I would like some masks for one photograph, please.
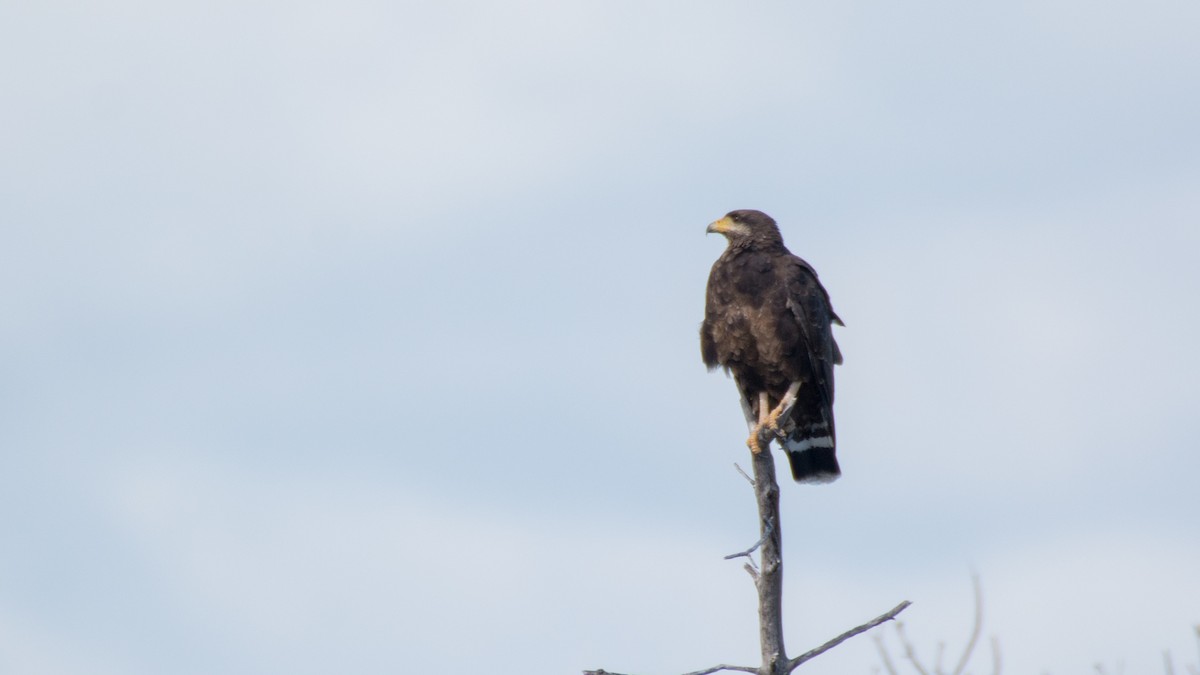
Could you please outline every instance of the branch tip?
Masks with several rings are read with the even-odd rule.
[[[847,640],[895,618],[900,613],[910,606],[911,602],[906,600],[887,612],[830,640],[824,644],[787,662],[785,672],[789,673],[802,664],[837,646]]]

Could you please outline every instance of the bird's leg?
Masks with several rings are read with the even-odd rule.
[[[758,426],[761,426],[766,423],[769,415],[768,411],[770,403],[769,394],[765,391],[759,392],[758,421]]]
[[[777,406],[770,412],[765,421],[766,426],[778,436],[783,437],[785,434],[779,423],[780,419],[788,414],[795,404],[797,395],[803,381],[795,381],[789,387]]]
[[[751,428],[751,433],[747,441],[747,445],[755,456],[764,450],[760,444],[760,438],[763,427],[767,424],[769,417],[768,409],[769,403],[769,394],[765,391],[759,392],[758,409],[758,423]]]

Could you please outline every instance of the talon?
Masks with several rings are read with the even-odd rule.
[[[785,430],[778,424],[782,413],[782,409],[776,408],[770,415],[767,420],[765,426],[778,436],[781,437],[785,436]]]
[[[761,426],[757,426],[747,440],[746,443],[753,455],[757,455],[762,452],[762,448],[759,443],[759,439]]]
[[[800,382],[793,382],[778,404],[766,417],[764,424],[773,432],[778,436],[782,438],[786,435],[779,422],[785,410],[789,409],[796,401],[796,396],[802,383]]]

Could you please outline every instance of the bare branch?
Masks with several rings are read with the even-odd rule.
[[[744,568],[751,577],[753,581],[757,584],[759,577],[758,570],[753,566],[751,558],[751,562],[745,563]]]
[[[998,638],[992,635],[991,644],[993,660],[993,668],[992,675],[1001,675],[1002,664]]]
[[[1196,634],[1197,640],[1197,645],[1200,649],[1200,624],[1194,625],[1194,630]],[[1200,663],[1197,668],[1193,668],[1192,666],[1188,665],[1189,674],[1190,672],[1193,675],[1200,675]]]
[[[927,671],[921,663],[916,654],[915,649],[904,631],[904,624],[901,622],[896,622],[896,630],[898,635],[905,650],[905,655],[913,665],[920,675],[928,675]]]
[[[760,572],[755,584],[758,596],[759,632],[762,663],[760,670],[764,675],[780,675],[787,660],[782,624],[782,553],[781,528],[775,525],[780,522],[779,489],[775,474],[775,463],[770,449],[767,445],[761,452],[752,455],[752,468],[755,481],[755,497],[758,511],[760,535],[762,539],[759,555]]]
[[[734,467],[752,484],[758,508],[760,539],[746,551],[725,556],[727,560],[744,556],[748,561],[743,567],[754,581],[759,601],[759,631],[762,665],[757,667],[720,665],[684,675],[709,675],[722,671],[734,671],[766,675],[790,675],[798,666],[856,636],[894,618],[912,603],[905,601],[883,615],[843,633],[822,645],[793,659],[789,659],[784,646],[782,622],[782,546],[779,522],[779,488],[775,473],[775,464],[770,445],[781,433],[777,424],[777,419],[786,418],[796,403],[796,393],[801,383],[793,383],[787,394],[773,412],[767,413],[768,396],[764,391],[759,398],[759,420],[754,421],[751,407],[743,397],[743,407],[752,436],[748,443],[752,452],[753,479],[735,462]],[[601,670],[583,671],[583,675],[621,675]],[[759,566],[755,567],[752,552],[759,551]]]
[[[735,462],[734,465],[735,469],[747,480],[751,487],[755,487],[755,482],[740,466],[740,465]]]
[[[884,645],[883,638],[877,635],[874,638],[878,652],[886,670],[889,675],[898,675],[894,665],[891,660],[890,655]]]
[[[830,640],[824,644],[797,657],[788,661],[785,671],[789,673],[800,665],[823,653],[847,640],[895,618],[898,614],[911,605],[910,601],[903,601],[891,610]]]
[[[724,671],[735,671],[751,673],[757,673],[759,668],[753,667],[721,664],[710,668],[686,673],[683,675],[710,675],[717,672]],[[588,670],[582,671],[582,675],[624,675],[622,674],[601,669],[597,670]]]
[[[768,518],[764,521],[764,532],[758,541],[748,549],[742,552],[737,553],[724,556],[724,560],[730,560],[739,557],[745,557],[749,558],[751,553],[758,549],[772,533],[774,528],[774,523],[772,519]]]
[[[971,636],[957,665],[952,675],[962,675],[980,636],[982,625],[982,594],[980,581],[977,573],[972,573],[972,581],[974,593],[975,605],[974,621]]]
[[[715,667],[699,671],[693,671],[684,675],[707,675],[724,670],[745,672],[752,673],[757,673],[759,669],[757,667],[735,666],[722,664]]]

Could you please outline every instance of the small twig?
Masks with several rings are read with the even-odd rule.
[[[724,663],[710,668],[686,673],[683,675],[710,675],[717,672],[725,670],[752,673],[758,673],[759,669],[755,667],[728,665]],[[583,671],[583,675],[624,675],[622,674],[601,669],[597,670],[587,670]]]
[[[898,675],[898,674],[881,637],[877,635],[873,637],[880,656],[886,670],[889,675]]]
[[[1194,668],[1189,664],[1187,667],[1189,671],[1192,675],[1200,675],[1200,663],[1198,663],[1198,667]],[[1197,645],[1200,649],[1200,624],[1194,625],[1194,630],[1196,634],[1197,640]]]
[[[832,639],[820,646],[788,661],[784,671],[789,673],[800,665],[851,638],[893,619],[911,604],[909,601],[903,601],[893,609],[866,623],[856,627]]]
[[[735,462],[734,465],[735,469],[748,481],[752,488],[755,486],[755,481],[741,468],[739,464]]]
[[[905,650],[906,656],[920,675],[928,675],[927,671],[921,663],[916,654],[915,649],[904,631],[904,626],[902,622],[897,622],[896,627],[897,633]]]
[[[992,675],[1001,675],[1002,663],[998,639],[992,635],[991,642],[993,661],[993,671]]]
[[[684,675],[709,675],[716,672],[724,670],[736,671],[752,673],[758,673],[759,671],[758,667],[738,666],[734,666],[722,664],[708,669],[687,673]]]
[[[962,675],[980,636],[982,625],[982,594],[980,581],[977,573],[972,573],[972,581],[974,593],[975,605],[974,621],[971,636],[958,663],[953,672],[953,675]]]
[[[760,547],[773,532],[774,525],[772,519],[766,519],[766,526],[762,535],[757,542],[745,551],[724,556],[724,560],[730,560],[739,557],[745,557],[749,558],[751,553]]]
[[[757,569],[753,565],[753,561],[751,558],[751,561],[745,564],[744,568],[751,577],[755,584],[757,584],[759,579],[759,575]]]

